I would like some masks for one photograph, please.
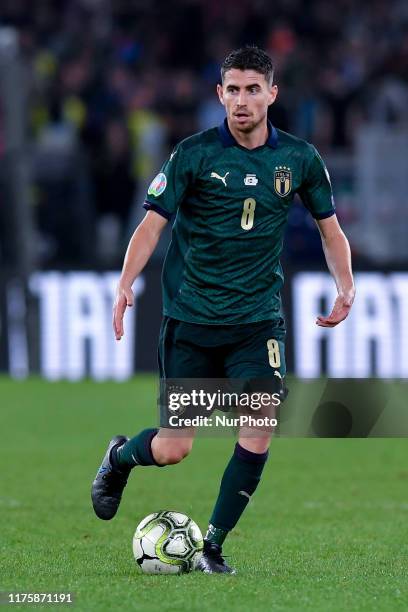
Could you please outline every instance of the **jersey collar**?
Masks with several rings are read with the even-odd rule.
[[[218,131],[220,139],[224,147],[236,146],[240,146],[232,135],[228,126],[227,118],[225,118],[222,124],[218,126]],[[272,148],[277,148],[278,135],[276,129],[268,119],[267,123],[268,127],[268,138],[265,144],[266,145]]]

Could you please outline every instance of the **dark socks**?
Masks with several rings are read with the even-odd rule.
[[[211,517],[209,527],[205,539],[221,546],[229,531],[234,528],[245,509],[251,496],[255,491],[259,483],[263,469],[268,457],[268,451],[262,454],[254,453],[243,448],[237,443],[232,457],[225,470],[221,483],[219,494]]]
[[[157,465],[154,459],[151,448],[151,443],[158,430],[157,428],[150,428],[144,430],[117,449],[116,457],[112,457],[112,462],[118,469],[127,470],[132,468],[137,465],[145,466],[152,465]]]

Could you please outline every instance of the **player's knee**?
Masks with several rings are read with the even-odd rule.
[[[175,440],[172,440],[161,446],[160,451],[157,458],[158,462],[163,465],[167,465],[176,464],[180,462],[190,453],[192,448],[193,440],[187,439],[185,440],[179,439]]]
[[[247,438],[247,437],[239,439],[239,444],[245,449],[253,453],[259,454],[263,454],[268,450],[270,443],[270,436],[264,436],[257,438]]]

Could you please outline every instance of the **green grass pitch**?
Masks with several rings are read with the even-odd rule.
[[[184,576],[141,576],[132,557],[131,542],[136,524],[148,513],[162,509],[176,509],[191,515],[204,531],[218,489],[220,477],[233,448],[233,438],[199,438],[191,455],[180,465],[163,468],[136,468],[127,487],[119,513],[111,523],[96,519],[90,504],[90,486],[110,436],[117,433],[131,434],[156,423],[156,378],[144,375],[126,383],[48,383],[38,380],[19,382],[0,379],[0,461],[1,479],[0,502],[0,590],[23,592],[74,592],[76,610],[200,611],[217,609],[241,612],[264,610],[365,610],[408,610],[408,441],[404,439],[326,439],[280,438],[273,441],[263,481],[241,521],[226,543],[225,552],[239,573],[235,576],[208,576],[196,573]],[[407,398],[407,386],[401,386],[401,392]]]

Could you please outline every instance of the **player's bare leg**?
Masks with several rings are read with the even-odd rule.
[[[100,467],[93,482],[91,496],[95,513],[100,519],[109,520],[115,516],[119,506],[124,488],[131,470],[137,466],[146,466],[153,465],[161,467],[179,462],[188,455],[192,448],[194,436],[194,428],[187,428],[180,430],[174,430],[153,428],[144,430],[131,439],[124,436],[115,436],[110,442]]]
[[[152,454],[157,464],[162,466],[179,463],[191,452],[194,440],[195,432],[194,428],[190,427],[181,429],[171,429],[161,428],[153,439],[151,444]]]

